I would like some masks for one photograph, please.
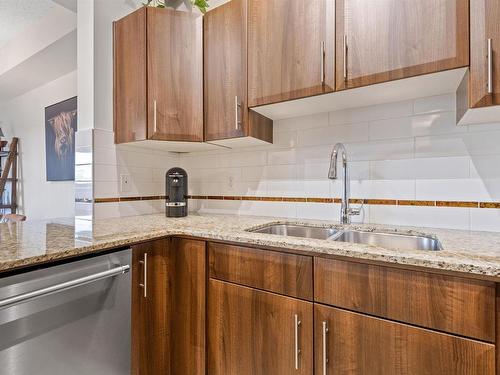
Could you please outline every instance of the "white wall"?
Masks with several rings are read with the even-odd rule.
[[[455,125],[455,98],[452,94],[441,96],[314,115],[275,122],[274,145],[248,149],[214,151],[181,155],[181,166],[187,169],[190,181],[190,195],[266,196],[279,197],[341,197],[341,182],[326,179],[332,146],[337,142],[345,142],[349,156],[351,172],[351,193],[352,198],[373,199],[500,202],[500,124],[478,125],[459,127]],[[365,222],[500,231],[500,210],[481,208],[417,207],[386,205],[365,205],[363,217],[354,218]],[[206,200],[194,200],[191,205],[204,212],[249,214],[338,220],[340,204]]]
[[[18,137],[20,141],[19,170],[20,181],[18,202],[20,206],[20,212],[24,213],[30,220],[60,217],[69,217],[74,215],[74,185],[73,181],[55,182],[47,182],[45,164],[45,126],[44,111],[45,107],[77,95],[77,77],[76,71],[4,103],[0,103],[0,124],[7,138]]]

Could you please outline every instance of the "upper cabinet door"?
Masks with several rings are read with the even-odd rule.
[[[497,0],[471,0],[470,5],[471,44],[470,53],[470,75],[469,98],[471,107],[480,107],[500,104],[500,2]]]
[[[469,36],[468,19],[469,0],[336,0],[336,86],[338,90],[362,86],[460,67],[468,66]]]
[[[176,11],[169,9],[147,8],[147,56],[148,76],[147,80],[148,94],[148,139],[179,141],[203,141],[203,62],[202,17],[189,12]]]
[[[204,17],[204,75],[205,83],[204,87],[205,135],[205,140],[214,140],[228,138],[240,137],[245,135],[246,120],[247,92],[246,62],[247,56],[246,32],[247,0],[233,0],[210,11]]]
[[[284,101],[333,91],[334,79],[333,57],[334,53],[334,0],[248,0],[248,95],[249,107]]]
[[[114,121],[115,143],[120,143],[145,140],[147,136],[146,131],[147,118],[146,105],[147,98],[146,79],[147,74],[146,65],[146,9],[143,8],[113,23],[114,47]]]

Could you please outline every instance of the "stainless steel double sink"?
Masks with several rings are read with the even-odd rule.
[[[390,249],[435,251],[443,249],[438,239],[428,236],[409,235],[405,234],[355,230],[349,229],[339,229],[331,227],[318,227],[305,225],[291,224],[271,224],[259,228],[248,230],[251,232],[298,237],[356,243],[374,245]]]

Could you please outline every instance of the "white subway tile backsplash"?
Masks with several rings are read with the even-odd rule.
[[[449,157],[427,158],[419,158],[413,160],[414,178],[419,179],[465,179],[470,177],[470,159],[467,155],[463,157]]]
[[[351,194],[353,198],[392,199],[415,199],[415,180],[365,180],[363,181],[351,181]]]
[[[412,137],[412,117],[404,117],[402,118],[396,118],[379,120],[370,122],[369,127],[369,140],[381,140],[403,138],[407,138]]]
[[[416,180],[416,200],[433,200],[456,201],[474,201],[489,200],[490,196],[483,181],[479,179],[436,179],[432,180]]]
[[[491,231],[500,232],[500,209],[486,209],[474,208],[470,210],[470,229],[476,231]]]
[[[426,136],[459,133],[465,133],[468,129],[465,127],[460,127],[455,124],[456,118],[455,111],[451,112],[443,112],[431,114],[415,116],[411,118],[411,136]]]
[[[482,132],[480,133],[476,132],[468,133],[463,136],[464,142],[469,155],[500,155],[500,131],[493,131],[491,132]]]
[[[359,108],[354,108],[332,112],[329,113],[330,125],[334,125],[356,123],[372,121],[376,120],[407,116],[411,116],[413,112],[413,101],[404,101],[402,102],[390,103],[378,105]]]
[[[464,139],[464,135],[455,135],[438,136],[418,137],[415,138],[415,158],[441,157],[465,156],[470,155]]]
[[[338,220],[340,213],[340,207],[339,205],[320,203],[304,203],[300,204],[297,204],[297,217],[304,219],[330,220]]]
[[[431,113],[435,112],[450,111],[455,111],[456,100],[455,93],[451,94],[421,98],[414,100],[414,113],[417,114]]]
[[[347,150],[350,160],[361,161],[383,160],[392,159],[405,159],[412,158],[414,154],[414,141],[412,137],[407,139],[386,140],[358,143],[351,143],[346,145]]]
[[[298,147],[304,147],[322,145],[330,145],[332,146],[336,143],[340,142],[345,143],[350,142],[367,141],[369,132],[368,131],[369,126],[368,123],[360,123],[358,124],[352,124],[340,125],[333,127],[327,127],[299,130],[298,133]]]
[[[274,144],[242,149],[224,150],[180,154],[113,145],[113,132],[94,131],[94,197],[106,197],[163,194],[165,171],[172,166],[181,166],[189,172],[189,194],[196,195],[280,196],[289,197],[341,197],[343,179],[331,180],[327,178],[332,148],[337,141],[345,143],[348,154],[351,182],[351,196],[356,198],[487,201],[500,201],[500,124],[474,125],[459,127],[455,125],[455,94],[449,94],[394,103],[338,111],[275,121],[274,126]],[[363,216],[353,218],[354,221],[421,226],[500,231],[499,210],[462,208],[372,205],[363,207]],[[210,213],[236,213],[254,215],[296,217],[338,220],[340,205],[320,203],[206,200],[192,200],[190,209]],[[157,212],[163,210],[160,200],[148,204],[97,204],[95,213],[104,217],[145,212]],[[126,194],[119,193],[119,177],[120,173],[129,173],[133,181],[132,191]]]
[[[268,151],[268,163],[269,165],[292,164],[296,164],[297,160],[297,151],[294,149],[287,149],[283,150],[276,150]]]
[[[382,224],[427,227],[433,227],[453,229],[460,229],[465,230],[469,229],[469,220],[470,216],[469,209],[465,208],[429,207],[401,206],[377,206],[375,205],[370,207],[370,222]]]
[[[415,167],[416,159],[402,159],[398,160],[392,160],[370,161],[370,178],[374,180],[404,180],[415,179],[416,172]]]
[[[275,121],[273,128],[277,131],[285,131],[303,129],[322,127],[328,126],[329,122],[329,113],[320,113],[311,115]]]

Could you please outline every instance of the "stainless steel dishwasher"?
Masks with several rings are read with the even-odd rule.
[[[14,275],[0,278],[0,375],[115,375],[130,374],[130,345],[131,275],[130,271],[131,249],[48,267]]]

